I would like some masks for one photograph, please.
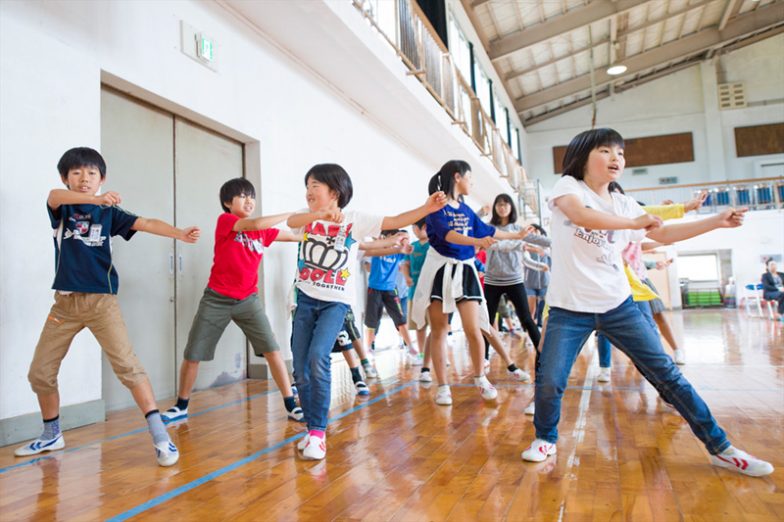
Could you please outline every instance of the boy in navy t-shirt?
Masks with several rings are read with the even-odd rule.
[[[112,261],[111,236],[119,236],[128,241],[138,230],[193,243],[198,240],[201,231],[196,227],[178,229],[160,220],[139,217],[120,208],[121,197],[116,191],[97,195],[106,178],[106,165],[100,154],[93,149],[81,147],[68,150],[58,162],[58,170],[67,190],[53,189],[47,200],[47,208],[54,232],[55,258],[55,303],[51,309],[37,345],[28,376],[32,389],[37,394],[45,428],[39,438],[17,449],[15,456],[26,456],[64,448],[65,444],[59,425],[59,394],[57,384],[58,371],[75,335],[86,327],[93,333],[122,383],[129,388],[138,406],[145,415],[153,441],[158,462],[162,466],[170,466],[177,462],[180,454],[167,433],[156,405],[150,382],[132,348],[117,300],[118,277]]]

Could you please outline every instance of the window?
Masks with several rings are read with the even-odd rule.
[[[476,62],[474,62],[474,69],[476,80],[476,94],[480,101],[481,105],[485,112],[489,115],[491,114],[491,106],[490,83],[489,79],[480,65]]]
[[[471,71],[471,60],[470,45],[467,39],[457,24],[453,17],[450,17],[449,50],[453,57],[457,68],[467,85],[470,85]]]
[[[497,91],[494,91],[493,99],[494,103],[495,124],[504,142],[506,142],[509,146],[508,125],[508,114],[506,110],[500,102]]]
[[[522,165],[523,162],[521,151],[521,145],[520,132],[518,128],[514,128],[514,145],[513,149],[516,157]]]
[[[719,265],[718,255],[714,254],[701,254],[699,255],[682,255],[678,257],[677,265],[678,275],[679,279],[688,279],[694,282],[715,282],[720,280]]]

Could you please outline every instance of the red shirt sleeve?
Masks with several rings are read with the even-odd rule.
[[[234,233],[233,228],[234,224],[241,218],[233,214],[225,212],[219,216],[218,221],[216,227],[216,238],[222,238],[230,234]]]
[[[276,228],[266,229],[261,231],[261,238],[265,247],[273,243],[278,236],[280,232],[280,230]]]

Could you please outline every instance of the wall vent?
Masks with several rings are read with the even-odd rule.
[[[743,83],[724,83],[718,85],[719,93],[719,106],[721,110],[727,110],[747,107],[747,102],[745,96],[745,91]]]
[[[672,176],[668,177],[660,177],[658,181],[660,185],[673,185],[678,183],[678,178],[675,176]]]

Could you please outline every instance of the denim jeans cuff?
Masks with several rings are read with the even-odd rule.
[[[717,445],[711,445],[712,447],[707,448],[711,455],[716,455],[723,452],[731,446],[731,444],[728,439],[724,439],[724,441]]]

